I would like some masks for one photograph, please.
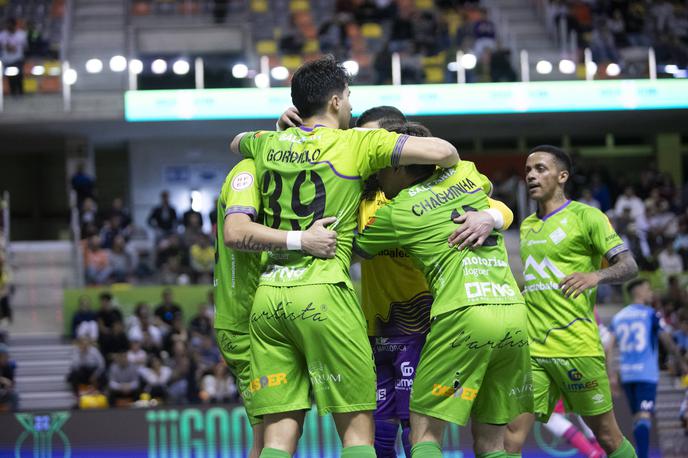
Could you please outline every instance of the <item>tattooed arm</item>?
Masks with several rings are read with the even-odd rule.
[[[225,245],[236,250],[254,252],[288,250],[287,239],[288,231],[270,228],[252,221],[249,215],[240,213],[226,215],[223,233]],[[318,220],[307,230],[301,232],[301,249],[314,256],[322,258],[334,258],[336,251],[336,232],[325,228],[337,220],[333,217],[329,217]]]
[[[574,273],[563,278],[559,285],[563,293],[567,297],[577,298],[583,291],[593,288],[600,284],[605,284],[622,283],[635,277],[638,272],[638,267],[630,251],[624,251],[612,256],[609,260],[609,267],[593,272],[580,272]]]

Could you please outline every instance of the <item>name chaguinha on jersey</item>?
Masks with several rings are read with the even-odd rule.
[[[479,188],[470,178],[465,178],[460,181],[452,185],[444,192],[437,193],[429,189],[432,194],[432,196],[412,206],[412,213],[420,218],[426,211],[431,211],[439,207],[449,201],[456,199],[465,194],[468,194]]]

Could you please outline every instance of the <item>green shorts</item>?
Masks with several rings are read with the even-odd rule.
[[[481,423],[496,424],[506,424],[523,412],[533,412],[533,399],[527,326],[526,307],[522,304],[503,305],[481,305],[465,307],[438,316],[433,321],[422,352],[414,383],[410,407],[411,411],[463,425],[471,418]]]
[[[249,349],[250,339],[248,333],[242,333],[224,329],[216,329],[216,333],[218,345],[224,359],[230,371],[237,382],[237,386],[242,397],[249,421],[252,426],[262,423],[262,420],[254,416],[252,410],[252,401],[251,392],[249,388],[250,380],[250,353]]]
[[[605,357],[592,357],[556,358],[531,357],[535,411],[539,421],[547,422],[559,399],[563,398],[565,410],[584,416],[593,416],[608,412],[613,408],[610,386],[605,364]]]
[[[365,319],[354,291],[343,285],[335,284],[318,284],[293,287],[260,286],[256,292],[250,320],[252,380],[250,384],[255,416],[311,408],[313,396],[320,414],[374,410],[376,406],[376,377],[371,347],[367,336]]]

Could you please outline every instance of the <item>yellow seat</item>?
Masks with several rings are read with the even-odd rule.
[[[290,3],[290,11],[293,12],[309,11],[310,9],[310,5],[308,1],[306,0],[292,0]]]
[[[26,77],[23,81],[23,88],[25,93],[36,93],[38,90],[38,81],[36,78],[30,77]]]
[[[415,5],[417,9],[422,10],[426,10],[433,9],[434,5],[433,0],[415,0]]]
[[[256,52],[260,55],[277,54],[277,42],[274,40],[261,40],[256,43]]]
[[[308,54],[318,53],[320,50],[319,44],[318,40],[312,39],[306,41],[303,49],[303,53]]]
[[[427,83],[444,83],[444,72],[442,67],[434,66],[424,67],[425,79]]]
[[[268,11],[268,1],[266,0],[251,0],[251,9],[253,12],[260,13],[264,13]]]
[[[282,65],[290,70],[294,70],[301,66],[303,62],[301,56],[297,55],[287,55],[282,57]]]
[[[364,23],[361,28],[361,33],[365,38],[372,39],[378,39],[382,37],[383,33],[383,29],[379,24],[373,23]]]
[[[424,66],[429,66],[433,65],[437,66],[441,66],[445,63],[446,57],[446,52],[443,51],[433,56],[423,56],[422,61]]]

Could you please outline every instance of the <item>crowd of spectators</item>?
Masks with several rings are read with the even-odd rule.
[[[213,294],[209,291],[206,303],[199,304],[197,312],[186,326],[182,308],[175,301],[171,290],[164,289],[160,303],[153,309],[146,303],[137,304],[132,315],[125,317],[113,302],[113,296],[106,292],[100,294],[98,310],[93,310],[89,296],[82,296],[72,322],[72,334],[75,344],[72,354],[70,371],[67,378],[77,399],[105,396],[110,406],[127,406],[133,403],[149,402],[173,404],[206,403],[237,401],[238,395],[235,382],[222,359],[213,334]]]
[[[203,214],[190,208],[180,215],[171,203],[168,191],[162,191],[159,204],[152,209],[147,219],[150,232],[134,224],[129,209],[125,206],[122,198],[116,197],[106,211],[98,207],[95,194],[95,181],[80,166],[72,179],[72,189],[76,192],[84,262],[85,281],[89,285],[105,285],[113,283],[200,284],[211,284],[215,259],[213,235],[203,231]],[[213,226],[216,219],[212,210],[208,216]]]
[[[569,30],[575,31],[580,51],[589,46],[596,62],[613,62],[622,63],[634,54],[632,48],[646,48],[651,46],[655,49],[657,64],[688,65],[688,6],[685,1],[665,0],[549,0],[547,10],[547,14],[551,29],[557,29],[563,20]]]

